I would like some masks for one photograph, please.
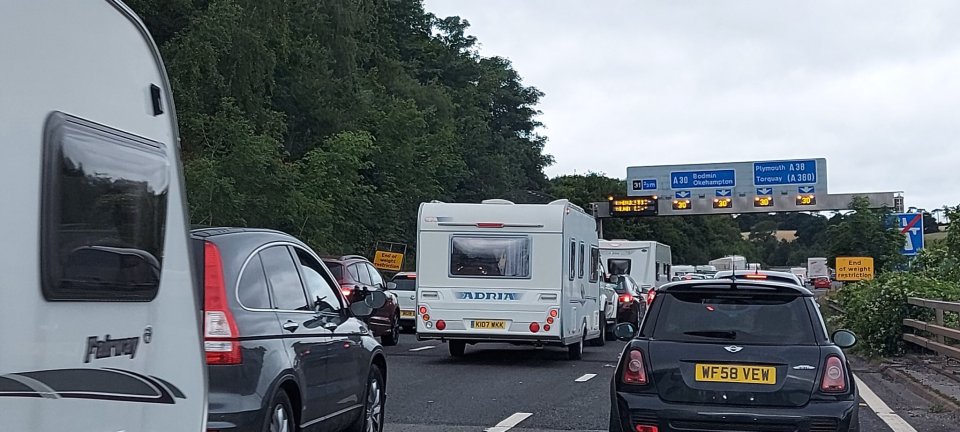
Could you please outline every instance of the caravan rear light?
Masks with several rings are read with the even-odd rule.
[[[550,309],[550,316],[554,318],[557,318],[559,313],[560,312],[556,309],[552,309],[551,311]]]
[[[637,350],[632,350],[629,354],[629,360],[624,367],[622,379],[624,383],[628,384],[643,385],[647,384],[647,377],[641,351]]]
[[[536,322],[532,322],[529,327],[529,329],[532,333],[536,333],[540,331],[540,324]]]
[[[212,243],[206,241],[204,251],[204,344],[207,363],[211,365],[233,365],[242,363],[242,356],[238,339],[239,333],[236,323],[228,306],[227,301],[221,255],[217,247]]]
[[[503,223],[477,223],[476,226],[478,228],[501,228],[505,227]]]
[[[445,321],[443,320],[438,320],[436,323],[436,329],[441,331],[445,329],[446,327]]]
[[[551,329],[551,325],[549,324],[545,324],[547,325],[544,325],[543,329],[545,332],[549,332]]]
[[[420,306],[419,311],[420,314],[423,315],[427,314],[428,310],[426,306]]]
[[[429,321],[430,319],[430,315],[428,314],[423,315],[422,317],[424,321]]]
[[[549,324],[553,324],[555,320],[554,319],[553,317],[549,317],[546,319],[546,323]]]

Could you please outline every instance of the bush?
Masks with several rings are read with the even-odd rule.
[[[933,313],[929,309],[912,306],[906,303],[908,297],[920,297],[930,299],[953,301],[960,299],[960,284],[940,280],[927,276],[908,273],[884,273],[874,280],[862,282],[846,287],[831,296],[845,312],[831,318],[831,324],[837,327],[850,329],[858,335],[859,340],[858,351],[869,356],[901,355],[904,349],[902,320],[906,318],[925,320],[931,320]]]

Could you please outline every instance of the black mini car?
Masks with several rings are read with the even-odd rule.
[[[858,392],[842,349],[852,347],[857,339],[851,332],[841,329],[829,336],[811,291],[798,285],[766,281],[720,279],[677,282],[660,287],[639,332],[629,323],[618,325],[617,336],[630,341],[623,351],[611,388],[610,430],[627,432],[708,431],[788,431],[819,432],[858,431]]]

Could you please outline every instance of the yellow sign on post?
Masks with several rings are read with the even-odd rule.
[[[851,281],[872,280],[874,277],[874,259],[871,257],[836,257],[836,278],[840,281]]]
[[[404,254],[400,253],[376,250],[373,263],[376,268],[389,271],[401,271]]]

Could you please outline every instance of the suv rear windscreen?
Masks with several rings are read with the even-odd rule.
[[[748,344],[794,345],[816,345],[815,333],[804,297],[786,294],[724,293],[670,293],[660,297],[662,303],[653,332],[653,339],[688,342],[732,342]]]
[[[339,263],[328,261],[324,261],[324,262],[336,280],[340,281],[344,280],[343,279],[343,265]]]
[[[395,290],[404,291],[416,291],[416,280],[411,278],[402,277],[399,277],[392,280],[396,285]]]

